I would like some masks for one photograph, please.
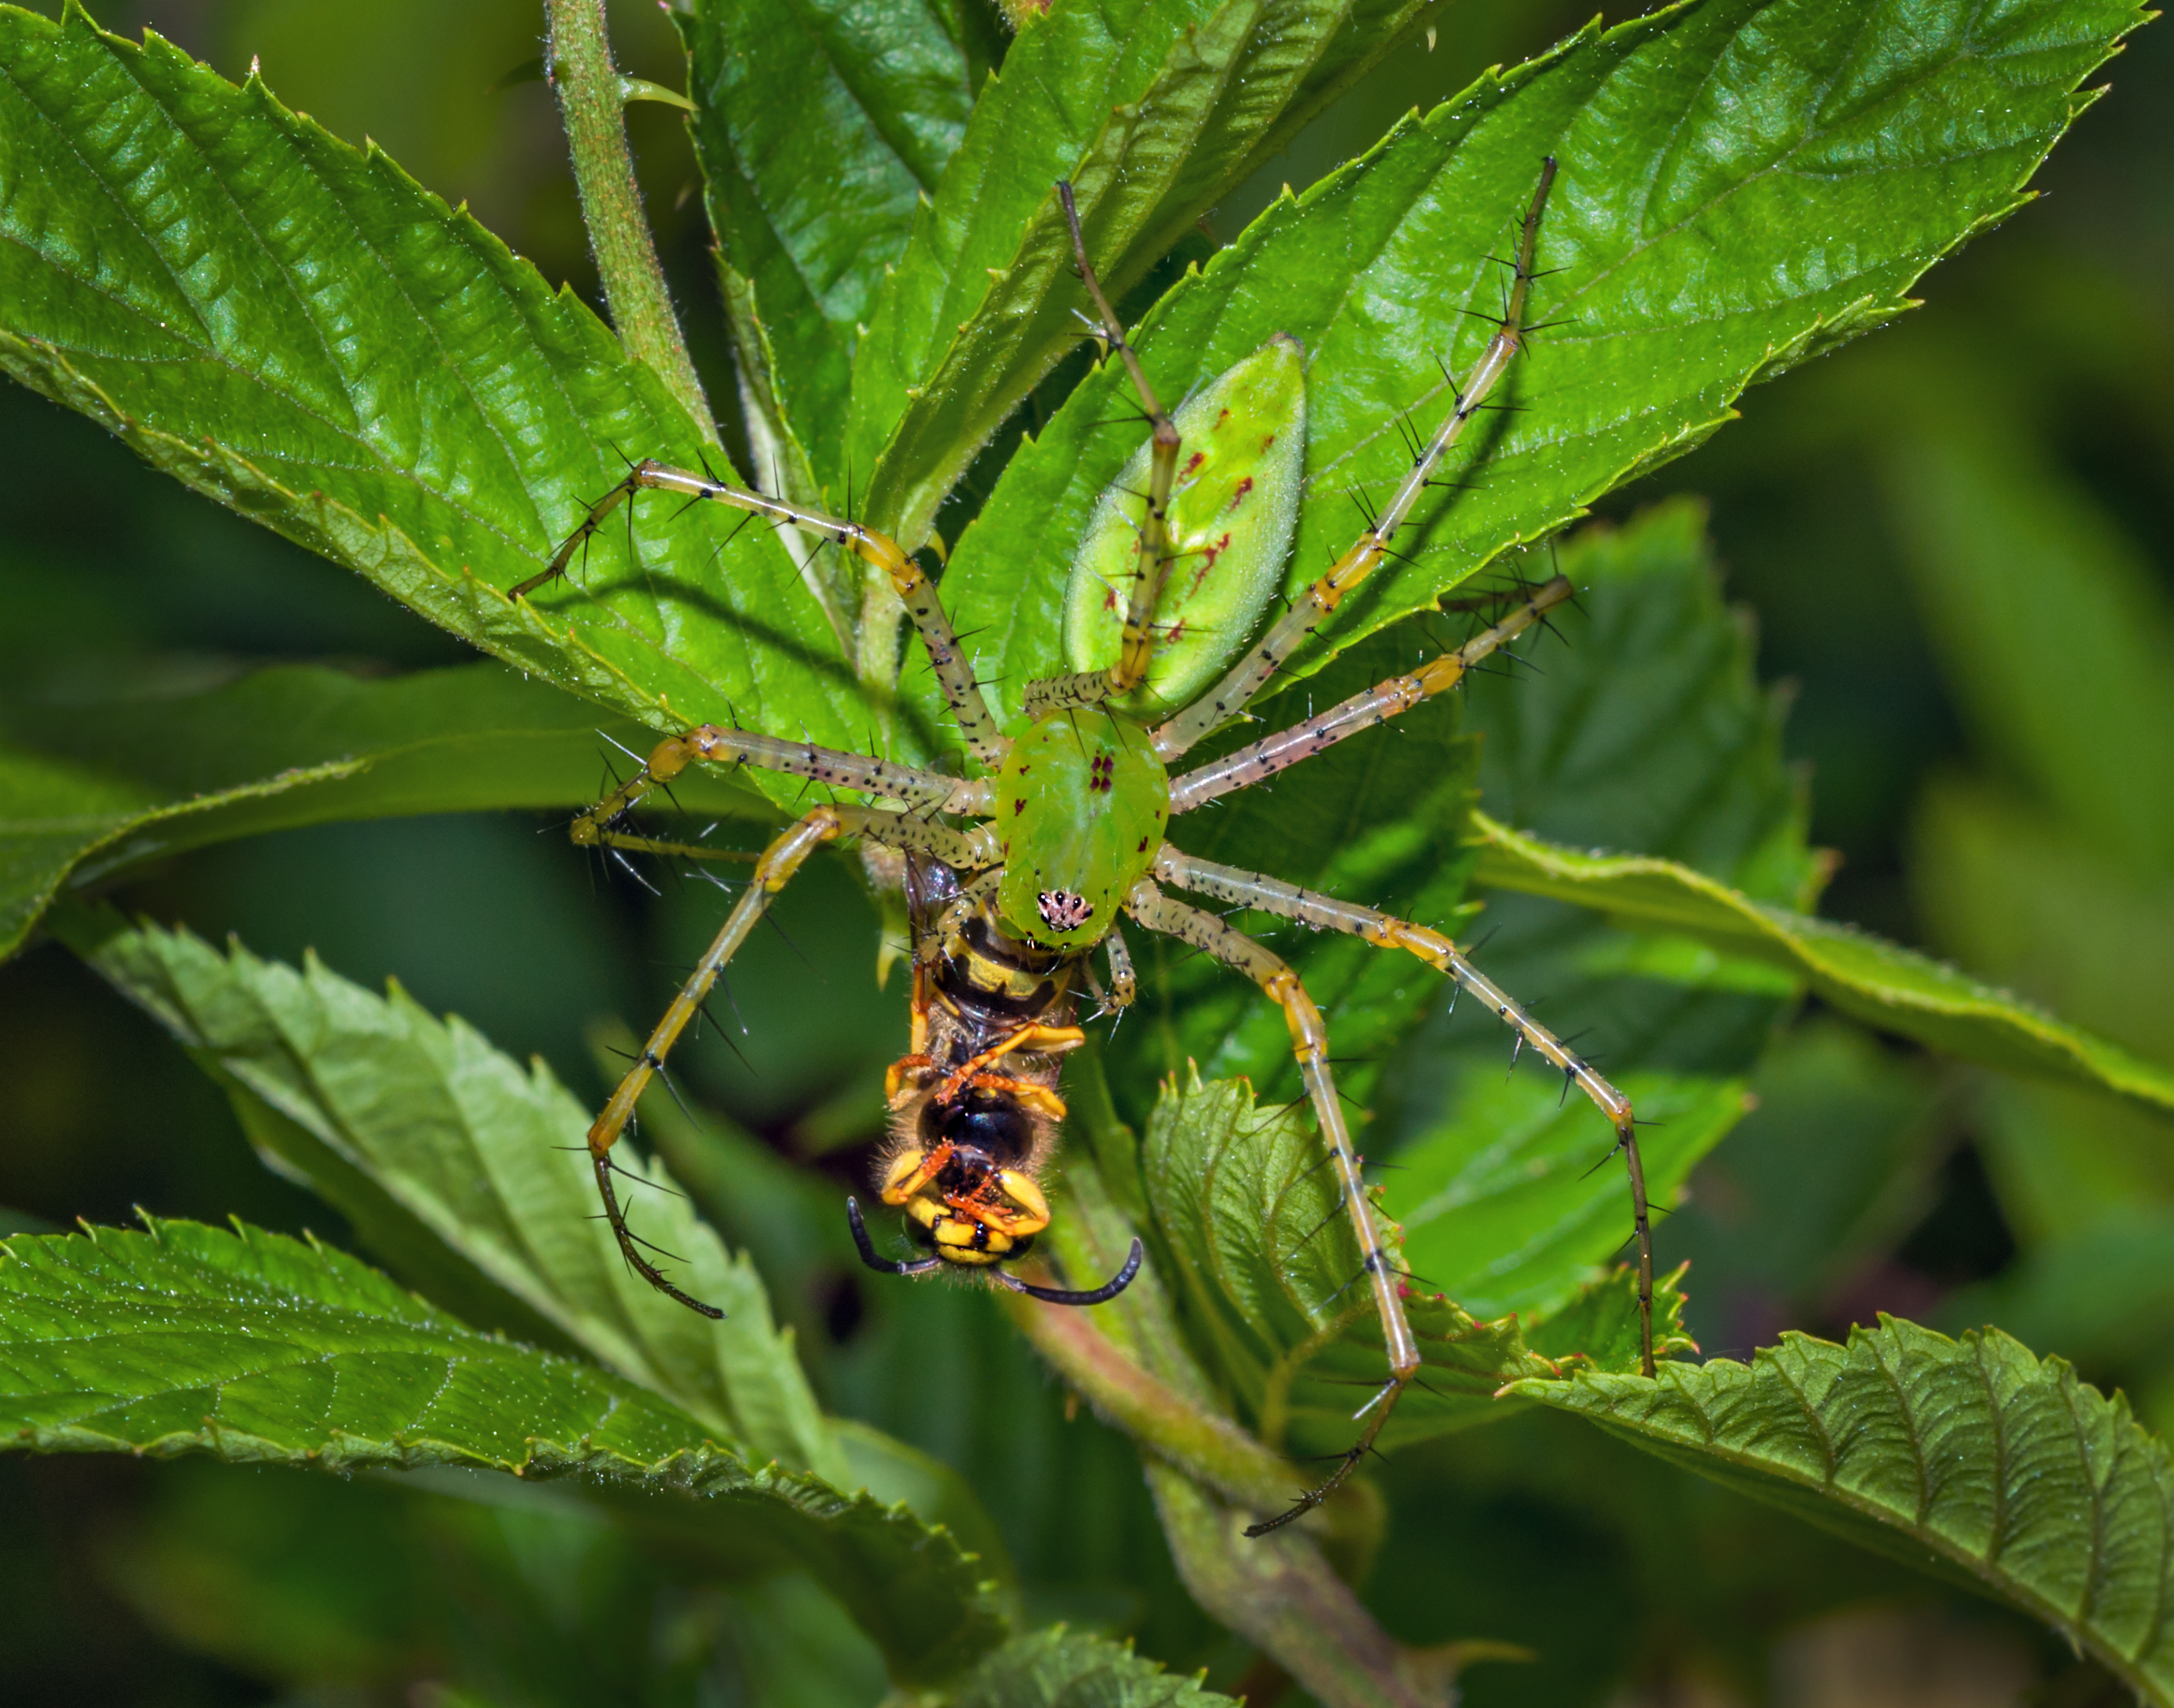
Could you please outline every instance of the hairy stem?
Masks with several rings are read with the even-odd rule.
[[[604,0],[544,0],[549,47],[546,60],[567,133],[580,198],[613,323],[626,350],[655,370],[712,443],[717,440],[716,427],[671,304],[641,197],[624,121],[624,91],[609,50]]]

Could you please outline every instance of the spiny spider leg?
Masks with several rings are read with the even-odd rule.
[[[1077,270],[1098,311],[1103,339],[1122,358],[1152,428],[1150,481],[1141,523],[1118,662],[1106,670],[1083,673],[1031,683],[1025,692],[1025,708],[1030,718],[1068,706],[1095,705],[1127,694],[1146,678],[1155,645],[1152,619],[1172,556],[1166,518],[1181,443],[1177,427],[1161,405],[1090,262],[1070,182],[1059,180],[1057,187],[1069,228]]]
[[[1248,745],[1176,778],[1171,782],[1171,808],[1173,814],[1194,809],[1227,793],[1252,786],[1284,769],[1312,757],[1346,738],[1402,714],[1425,700],[1454,688],[1474,665],[1542,619],[1547,611],[1572,597],[1573,590],[1567,578],[1557,575],[1501,620],[1455,651],[1441,654],[1409,674],[1392,677],[1293,727]]]
[[[1360,937],[1375,946],[1404,950],[1427,962],[1481,998],[1515,1033],[1590,1098],[1611,1123],[1629,1175],[1639,1257],[1637,1285],[1641,1318],[1642,1373],[1649,1378],[1656,1374],[1652,1322],[1652,1251],[1646,1186],[1630,1101],[1470,962],[1447,935],[1370,908],[1345,902],[1266,875],[1198,859],[1165,842],[1155,866],[1155,877],[1182,889],[1296,921],[1315,928],[1333,929]]]
[[[1132,1004],[1137,994],[1137,977],[1129,951],[1114,923],[1102,943],[1110,968],[1111,983],[1103,1000],[1103,1013],[1119,1013]]]
[[[609,846],[643,851],[663,851],[616,829],[627,813],[655,788],[667,786],[695,762],[706,762],[723,766],[746,765],[794,776],[942,813],[971,813],[986,811],[987,786],[852,753],[706,724],[662,741],[637,774],[576,819],[570,835],[578,846]],[[669,851],[702,853],[673,846]]]
[[[869,807],[824,806],[811,812],[773,840],[759,857],[749,885],[587,1133],[587,1144],[611,1227],[625,1260],[638,1274],[669,1296],[713,1319],[723,1313],[677,1289],[637,1247],[613,1189],[609,1153],[628,1127],[641,1094],[660,1072],[674,1043],[699,1012],[719,976],[779,893],[817,847],[841,837],[860,835],[893,846],[929,853],[945,862],[969,868],[992,863],[996,851],[988,840],[907,814]]]
[[[1339,1487],[1372,1446],[1398,1398],[1420,1367],[1420,1354],[1404,1311],[1398,1284],[1371,1214],[1371,1202],[1332,1077],[1326,1024],[1295,972],[1273,953],[1214,916],[1165,895],[1152,880],[1144,879],[1127,895],[1125,911],[1147,928],[1180,938],[1250,976],[1284,1010],[1293,1041],[1294,1052],[1327,1149],[1336,1165],[1343,1200],[1358,1240],[1385,1339],[1391,1374],[1373,1402],[1361,1411],[1367,1418],[1359,1438],[1324,1483],[1301,1495],[1288,1511],[1247,1528],[1248,1537],[1257,1537],[1287,1524],[1322,1504]]]
[[[1557,170],[1552,156],[1545,159],[1537,188],[1522,220],[1514,282],[1501,325],[1466,379],[1451,411],[1373,523],[1347,553],[1306,592],[1215,687],[1153,732],[1155,752],[1165,760],[1181,755],[1241,711],[1301,645],[1389,553],[1392,542],[1436,467],[1484,403],[1523,343],[1522,327],[1528,300],[1539,223]]]
[[[645,459],[596,504],[544,570],[511,589],[508,597],[523,598],[564,574],[573,556],[597,531],[611,511],[643,490],[668,490],[696,500],[711,500],[803,530],[843,548],[886,575],[912,619],[966,744],[976,758],[993,770],[1009,748],[987,708],[971,664],[962,651],[933,585],[911,556],[889,537],[865,527],[657,462]]]

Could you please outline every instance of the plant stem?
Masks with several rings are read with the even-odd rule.
[[[1234,1510],[1173,1466],[1151,1457],[1145,1462],[1146,1474],[1180,1577],[1201,1608],[1254,1644],[1328,1708],[1441,1708],[1451,1699],[1453,1675],[1449,1657],[1403,1649],[1387,1635],[1308,1540],[1284,1532],[1252,1541],[1242,1537],[1248,1514]]]
[[[1256,1540],[1241,1536],[1247,1522],[1286,1508],[1301,1479],[1292,1466],[1219,1412],[1204,1375],[1185,1345],[1161,1277],[1149,1268],[1117,1300],[1091,1312],[1004,1295],[1006,1308],[1062,1376],[1106,1419],[1128,1430],[1141,1446],[1156,1505],[1181,1576],[1201,1607],[1249,1640],[1328,1708],[1427,1708],[1447,1699],[1449,1676],[1439,1657],[1403,1648],[1380,1628],[1324,1554],[1324,1544],[1344,1561],[1372,1554],[1382,1515],[1349,1487],[1310,1522],[1314,1534],[1295,1527]],[[1128,1146],[1092,1060],[1084,1062],[1074,1111],[1084,1141],[1063,1163],[1065,1214],[1046,1236],[1065,1276],[1107,1273],[1133,1233],[1096,1161],[1098,1153],[1120,1159]]]
[[[635,178],[624,118],[622,84],[610,56],[604,0],[545,0],[549,79],[557,93],[579,194],[612,322],[625,349],[657,373],[712,443],[717,439],[716,426],[684,343],[657,258]]]
[[[1275,1513],[1289,1505],[1302,1477],[1232,1421],[1213,1414],[1152,1375],[1101,1329],[1084,1311],[1006,1299],[1008,1311],[1041,1353],[1101,1416],[1234,1502],[1244,1504],[1256,1516]]]

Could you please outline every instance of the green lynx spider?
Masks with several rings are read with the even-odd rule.
[[[1539,226],[1556,170],[1549,158],[1523,217],[1505,315],[1452,405],[1371,526],[1206,692],[1159,722],[1117,704],[1153,684],[1158,599],[1176,554],[1167,524],[1182,435],[1160,403],[1090,267],[1068,185],[1058,185],[1083,284],[1097,314],[1088,324],[1125,363],[1152,429],[1151,473],[1130,568],[1121,646],[1113,665],[1032,684],[1025,696],[1030,724],[1015,738],[1000,732],[933,586],[911,557],[880,532],[702,475],[645,461],[596,505],[544,570],[512,591],[517,598],[560,576],[614,508],[651,489],[724,503],[836,543],[887,575],[912,619],[969,753],[987,776],[968,780],[710,724],[664,741],[637,776],[576,821],[577,842],[657,850],[622,828],[640,798],[696,761],[771,769],[896,804],[821,805],[775,838],[758,857],[752,881],[590,1132],[589,1145],[610,1219],[629,1262],[655,1285],[700,1311],[645,1257],[619,1212],[608,1154],[668,1053],[771,900],[817,846],[852,837],[944,864],[963,876],[959,903],[1017,954],[1041,955],[1059,992],[1098,945],[1111,959],[1107,1006],[1129,1002],[1133,985],[1117,916],[1183,940],[1252,978],[1284,1012],[1302,1080],[1333,1165],[1384,1335],[1390,1375],[1357,1416],[1362,1433],[1326,1481],[1249,1534],[1272,1530],[1321,1504],[1366,1454],[1422,1362],[1333,1085],[1325,1024],[1298,978],[1281,959],[1211,913],[1171,897],[1165,886],[1412,953],[1474,993],[1604,1112],[1628,1168],[1633,1207],[1645,1373],[1652,1375],[1652,1254],[1646,1193],[1630,1101],[1474,966],[1445,934],[1264,875],[1193,857],[1163,839],[1166,820],[1263,780],[1457,685],[1472,665],[1527,629],[1572,591],[1558,576],[1468,644],[1174,779],[1168,768],[1206,736],[1236,718],[1317,627],[1382,562],[1432,474],[1521,349]]]

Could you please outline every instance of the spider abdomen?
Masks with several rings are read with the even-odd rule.
[[[1173,418],[1183,443],[1167,513],[1169,559],[1152,613],[1155,646],[1144,682],[1117,703],[1146,716],[1168,713],[1208,688],[1254,633],[1273,596],[1281,590],[1300,506],[1307,430],[1304,349],[1295,338],[1279,332],[1177,406]],[[1064,606],[1063,644],[1068,662],[1075,671],[1104,670],[1118,662],[1149,486],[1150,447],[1144,445],[1099,500],[1073,565]]]

